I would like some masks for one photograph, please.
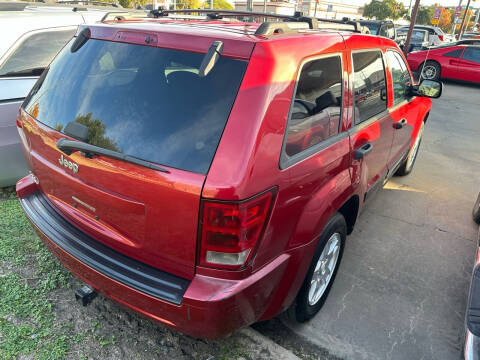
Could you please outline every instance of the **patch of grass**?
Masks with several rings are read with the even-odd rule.
[[[248,354],[243,350],[241,345],[236,342],[232,342],[234,343],[225,343],[221,344],[220,350],[220,354],[218,355],[218,359],[220,360],[224,360],[237,359],[241,357],[248,359],[250,358]]]
[[[55,323],[55,316],[49,296],[52,290],[67,286],[71,276],[46,248],[36,235],[24,215],[17,200],[0,201],[0,265],[0,359],[15,359],[20,355],[26,355],[34,353],[36,359],[62,359],[76,339],[74,334],[68,334],[63,326]]]
[[[14,200],[0,201],[0,260],[1,261],[8,261],[15,265],[20,265],[24,263],[28,254],[34,253],[40,242],[33,232],[32,228],[26,219],[19,205],[18,201]]]
[[[15,186],[12,186],[8,187],[0,188],[0,200],[16,199],[16,197]]]

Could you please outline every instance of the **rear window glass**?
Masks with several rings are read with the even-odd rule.
[[[385,77],[385,73],[382,55],[381,51],[367,51],[365,52],[353,53],[354,79],[355,111],[356,124],[362,122],[378,114],[386,109],[387,103],[387,95]]]
[[[25,105],[25,110],[43,124],[61,132],[70,121],[80,122],[89,128],[88,143],[156,163],[198,173],[207,173],[247,66],[247,62],[221,56],[211,71],[204,78],[197,75],[204,54],[160,48],[90,39],[75,53],[70,52],[70,44],[65,47],[33,89]]]
[[[361,22],[362,27],[363,26],[366,26],[369,30],[371,35],[377,35],[380,27],[380,25],[375,23],[365,23]]]

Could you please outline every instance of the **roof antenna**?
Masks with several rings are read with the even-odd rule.
[[[214,41],[205,55],[200,66],[199,73],[199,77],[205,77],[213,68],[216,63],[220,57],[223,50],[223,41]]]

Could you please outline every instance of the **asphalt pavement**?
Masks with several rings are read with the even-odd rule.
[[[471,212],[476,197],[480,189],[480,86],[446,82],[442,98],[434,100],[432,112],[427,122],[424,136],[413,172],[407,177],[395,177],[380,191],[361,215],[352,235],[348,237],[342,264],[325,306],[313,320],[305,324],[284,323],[296,335],[333,355],[345,359],[459,359],[463,340],[465,306],[475,253],[475,240],[478,229],[472,221]]]

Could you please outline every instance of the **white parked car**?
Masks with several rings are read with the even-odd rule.
[[[429,45],[432,46],[436,46],[449,42],[453,41],[452,37],[444,32],[441,28],[433,26],[425,25],[415,25],[413,30],[427,30],[429,34],[429,39],[428,37]],[[403,26],[398,28],[399,29],[397,30],[408,31],[409,27],[407,26]]]
[[[20,145],[20,141],[15,122],[17,112],[23,100],[45,68],[66,43],[72,38],[79,24],[100,21],[108,9],[86,9],[80,10],[69,7],[26,6],[22,11],[0,11],[0,156],[0,187],[12,185],[27,173],[27,169]]]

